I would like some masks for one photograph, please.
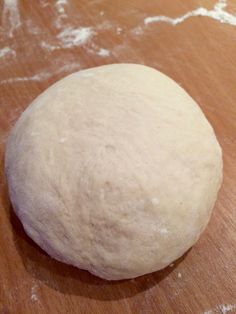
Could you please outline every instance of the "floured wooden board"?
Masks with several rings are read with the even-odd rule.
[[[1,171],[0,187],[0,313],[100,313],[133,313],[137,314],[156,313],[192,313],[197,314],[236,313],[236,169],[235,165],[236,153],[236,4],[234,0],[223,1],[211,0],[122,0],[118,1],[98,0],[50,0],[27,1],[19,0],[1,0],[0,5],[0,148]],[[51,259],[26,236],[20,223],[12,212],[7,193],[3,170],[6,136],[16,120],[29,103],[52,83],[68,74],[81,69],[115,62],[128,62],[146,64],[163,72],[178,82],[199,104],[214,128],[224,153],[224,182],[211,220],[207,229],[197,244],[182,258],[164,270],[132,280],[116,282],[104,281],[89,274]]]

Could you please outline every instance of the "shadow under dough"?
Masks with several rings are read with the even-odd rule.
[[[52,288],[65,294],[78,295],[92,299],[103,300],[116,300],[130,297],[141,292],[149,289],[161,281],[173,271],[182,260],[186,257],[187,253],[175,262],[174,267],[168,267],[163,270],[150,274],[139,277],[135,279],[118,281],[107,281],[99,278],[91,274],[87,271],[81,270],[77,268],[57,261],[49,256],[35,243],[27,236],[20,221],[15,214],[11,206],[10,209],[10,221],[13,227],[13,232],[16,248],[28,273],[36,279],[41,281]]]

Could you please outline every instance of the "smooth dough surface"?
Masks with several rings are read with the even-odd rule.
[[[131,278],[162,269],[186,252],[197,240],[208,223],[222,179],[222,159],[221,150],[212,128],[198,106],[190,96],[171,79],[159,72],[146,66],[131,64],[114,64],[81,71],[70,75],[54,84],[37,98],[22,115],[11,132],[7,146],[5,165],[10,196],[14,209],[29,236],[50,255],[58,260],[87,270],[100,277],[111,280]]]

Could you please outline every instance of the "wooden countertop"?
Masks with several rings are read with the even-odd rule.
[[[97,313],[101,314],[198,313],[236,313],[236,144],[236,4],[234,0],[223,1],[211,0],[121,0],[117,1],[99,0],[63,0],[47,1],[1,0],[0,5],[1,28],[0,34],[0,199],[0,313],[26,314],[31,313]],[[4,153],[7,134],[21,113],[33,99],[55,81],[74,71],[94,66],[117,62],[142,63],[156,68],[176,80],[199,104],[214,128],[224,153],[224,182],[210,223],[197,244],[183,257],[165,270],[132,280],[116,282],[107,282],[93,276],[88,273],[60,263],[50,258],[27,237],[11,209],[7,193],[3,171]]]

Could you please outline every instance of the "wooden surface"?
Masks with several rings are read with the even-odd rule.
[[[236,26],[232,24],[236,9],[235,0],[228,1],[228,6],[220,10],[227,11],[232,19],[225,23],[211,17],[193,16],[175,25],[164,21],[144,25],[144,18],[155,15],[163,15],[171,17],[181,16],[202,6],[211,13],[216,0],[134,0],[127,1],[89,0],[48,1],[0,0],[1,27],[0,32],[0,163],[1,167],[0,190],[0,313],[80,313],[118,314],[181,313],[236,313],[236,155],[235,137],[236,129]],[[89,274],[51,259],[26,236],[20,223],[12,212],[8,197],[3,173],[4,153],[7,134],[21,113],[37,95],[58,79],[74,71],[85,68],[114,62],[126,62],[141,63],[157,68],[177,81],[199,104],[214,128],[224,152],[224,182],[210,223],[198,243],[182,258],[166,269],[134,280],[115,282],[104,281]],[[219,3],[214,12],[219,10]]]

